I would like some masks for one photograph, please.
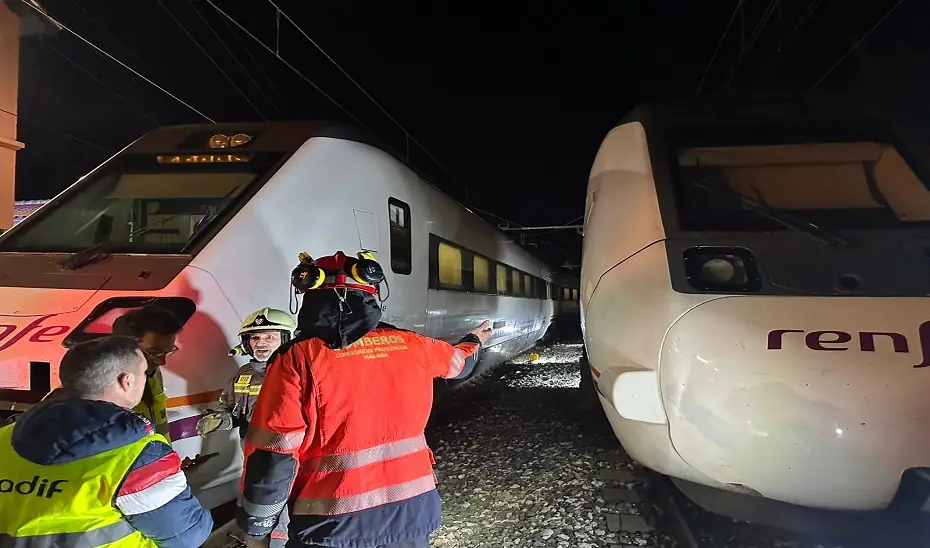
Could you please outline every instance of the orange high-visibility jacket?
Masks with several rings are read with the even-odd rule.
[[[332,350],[317,338],[295,341],[273,358],[252,416],[245,444],[242,508],[249,535],[265,536],[274,522],[263,518],[276,515],[290,495],[293,528],[300,529],[300,516],[334,516],[356,512],[416,497],[435,489],[432,454],[423,434],[432,406],[434,377],[454,378],[462,372],[467,362],[475,360],[481,344],[476,336],[468,335],[456,346],[412,332],[381,326],[346,348]]]

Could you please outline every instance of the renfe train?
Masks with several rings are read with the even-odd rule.
[[[57,364],[68,345],[110,332],[113,319],[128,309],[150,302],[173,310],[185,323],[177,344],[179,349],[163,368],[174,448],[183,456],[221,452],[189,477],[196,494],[209,508],[232,499],[241,469],[241,452],[234,433],[212,434],[201,440],[195,433],[195,424],[238,368],[234,358],[226,357],[242,317],[265,305],[288,310],[292,298],[289,276],[301,251],[315,256],[363,250],[375,253],[385,270],[383,321],[445,340],[455,340],[487,318],[495,331],[470,377],[530,347],[543,336],[552,321],[551,270],[490,225],[419,178],[410,168],[365,137],[340,126],[317,123],[269,123],[165,127],[144,135],[0,237],[0,405],[8,415],[35,403],[58,384]]]
[[[650,104],[636,109],[605,137],[594,162],[587,189],[581,287],[582,320],[589,368],[584,367],[617,437],[633,459],[663,474],[711,488],[815,508],[851,510],[884,509],[896,501],[922,468],[930,467],[928,342],[930,335],[930,175],[920,139],[895,114],[850,97],[811,96],[760,100],[697,99]]]

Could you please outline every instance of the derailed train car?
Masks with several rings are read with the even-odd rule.
[[[926,436],[930,322],[930,177],[920,142],[897,115],[860,98],[828,95],[760,100],[698,99],[649,104],[636,109],[604,139],[592,168],[587,189],[581,293],[582,320],[588,360],[583,368],[620,442],[635,460],[664,474],[701,485],[810,507],[857,510],[889,507],[930,464],[930,437]]]
[[[551,270],[482,219],[434,188],[365,135],[330,123],[285,123],[201,125],[161,128],[143,136],[0,237],[0,412],[8,416],[40,401],[58,383],[57,364],[69,345],[110,332],[113,320],[128,309],[150,302],[173,310],[185,324],[174,353],[163,368],[173,446],[183,456],[220,452],[189,477],[197,497],[210,508],[233,498],[241,468],[241,453],[235,431],[198,438],[194,426],[238,368],[227,352],[235,343],[238,324],[249,312],[267,306],[296,310],[289,277],[301,251],[316,256],[363,250],[375,254],[388,276],[383,288],[383,321],[445,340],[455,340],[484,320],[491,320],[494,332],[474,371],[465,371],[458,383],[532,346],[545,333],[553,318],[553,303],[547,296]]]

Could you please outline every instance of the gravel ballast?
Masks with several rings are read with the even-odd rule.
[[[437,461],[436,468],[443,505],[443,526],[433,535],[432,546],[439,548],[494,547],[570,547],[653,546],[651,527],[633,509],[635,501],[612,500],[606,488],[623,488],[623,480],[632,480],[629,461],[614,437],[593,394],[582,394],[578,387],[580,379],[578,362],[582,351],[581,344],[553,344],[533,350],[540,357],[531,362],[527,353],[498,369],[493,376],[465,386],[445,400],[435,414],[426,432]]]

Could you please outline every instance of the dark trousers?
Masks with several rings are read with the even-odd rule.
[[[428,536],[425,536],[378,546],[377,548],[429,548],[429,540]],[[322,545],[314,544],[299,544],[297,540],[288,541],[287,548],[326,548]]]

